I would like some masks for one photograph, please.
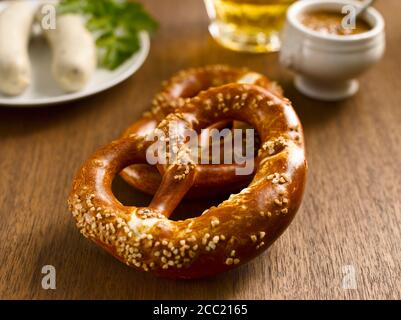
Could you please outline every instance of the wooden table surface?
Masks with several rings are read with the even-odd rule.
[[[302,96],[292,87],[292,75],[278,66],[277,55],[251,55],[232,52],[217,46],[207,33],[208,20],[201,0],[146,0],[146,6],[160,22],[160,29],[154,36],[150,55],[143,67],[126,82],[102,94],[77,102],[45,109],[22,109],[0,108],[0,298],[47,299],[254,299],[401,298],[401,174],[401,80],[401,19],[397,16],[401,9],[401,0],[378,1],[377,6],[387,21],[388,48],[384,60],[361,78],[361,89],[357,96],[344,102],[331,104],[313,101]],[[66,200],[73,176],[85,159],[99,147],[114,139],[149,106],[152,96],[158,91],[161,81],[180,69],[214,63],[222,63],[249,67],[279,81],[294,104],[304,125],[308,150],[309,171],[307,188],[302,207],[294,221],[285,233],[267,252],[243,267],[210,279],[188,282],[165,280],[136,272],[117,261],[80,235],[66,206]],[[149,199],[117,180],[115,184],[116,195],[126,203],[146,203]],[[43,265],[53,265],[57,272],[57,290],[44,290],[41,285]],[[180,212],[196,207],[198,211],[202,204],[185,203]]]

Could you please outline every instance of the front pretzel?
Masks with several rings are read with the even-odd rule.
[[[256,173],[250,185],[218,206],[207,210],[198,217],[181,221],[171,221],[168,217],[197,179],[201,165],[191,164],[186,166],[171,164],[161,168],[164,180],[148,208],[124,207],[112,194],[111,185],[113,178],[128,165],[146,162],[145,154],[149,144],[135,136],[121,139],[99,150],[81,169],[74,181],[69,203],[78,227],[85,236],[93,240],[127,265],[162,276],[185,279],[204,277],[228,270],[248,261],[262,252],[282,233],[292,220],[301,202],[305,182],[306,164],[302,127],[292,107],[287,100],[278,98],[265,89],[252,85],[230,84],[204,92],[189,100],[179,113],[172,113],[157,128],[168,134],[170,125],[174,122],[180,129],[179,135],[186,129],[199,130],[219,121],[231,119],[247,122],[256,129],[261,139],[262,145],[256,160]]]

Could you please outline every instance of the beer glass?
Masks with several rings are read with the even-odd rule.
[[[280,33],[285,21],[286,13],[289,6],[297,0],[204,0],[210,20],[209,30],[214,39],[222,45],[231,49],[239,51],[256,52],[274,52],[280,50]]]

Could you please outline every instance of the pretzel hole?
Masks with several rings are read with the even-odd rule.
[[[207,209],[213,206],[216,206],[225,200],[227,200],[230,194],[229,194],[218,197],[214,197],[202,199],[184,199],[174,211],[168,219],[175,221],[183,220],[199,216]],[[144,207],[148,206],[152,199],[152,196],[133,188],[119,176],[116,176],[112,184],[112,191],[115,197],[125,206],[131,206]]]
[[[242,130],[242,145],[240,149],[242,152],[241,156],[245,156],[244,150],[248,147],[252,147],[254,151],[253,157],[257,157],[257,152],[261,146],[260,142],[260,138],[258,133],[251,125],[247,123],[234,120],[227,120],[226,123],[214,123],[206,129],[215,129],[219,130],[221,134],[218,141],[213,140],[211,133],[208,137],[205,134],[202,138],[202,143],[205,144],[206,142],[209,147],[209,154],[213,153],[212,152],[213,146],[220,145],[222,151],[220,154],[221,158],[219,159],[224,162],[224,155],[225,153],[223,149],[226,142],[234,144],[233,137],[233,130]],[[253,129],[254,133],[253,146],[247,146],[245,131],[249,129]]]
[[[114,187],[114,195],[124,206],[149,207],[159,212],[173,220],[181,220],[197,216],[210,207],[218,204],[223,200],[225,195],[241,190],[244,186],[244,179],[238,179],[232,175],[235,167],[216,167],[212,169],[203,166],[197,174],[187,168],[185,173],[180,172],[184,169],[180,166],[172,167],[161,176],[156,168],[141,164],[137,164],[128,182],[147,193],[156,195],[151,199],[142,193],[135,191],[136,198],[140,201],[135,201],[133,196],[128,197],[128,194],[134,194],[134,191],[121,193]],[[201,144],[202,149],[212,146],[211,159],[210,154],[205,157],[203,152],[194,154],[193,165],[227,164],[244,164],[253,159],[257,154],[259,143],[255,143],[256,130],[250,131],[250,125],[233,120],[228,120],[216,124],[214,133],[210,136],[210,131],[206,130],[206,142],[209,138],[208,145]],[[192,200],[189,204],[183,199],[191,193],[192,188],[196,193],[202,193],[204,199],[200,201]],[[120,180],[116,179],[112,185],[116,186],[116,181],[120,181],[120,186],[125,184]],[[221,174],[228,178],[227,180],[221,179]],[[253,173],[251,168],[247,175]],[[225,132],[221,131],[226,126]],[[187,141],[192,142],[198,139]],[[123,175],[128,171],[124,170]],[[222,185],[219,181],[224,181]],[[245,179],[246,183],[248,175]],[[215,156],[216,147],[217,151]]]

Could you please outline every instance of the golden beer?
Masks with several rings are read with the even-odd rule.
[[[287,9],[296,0],[205,0],[207,11],[211,21],[209,29],[213,37],[224,46],[234,50],[254,52],[272,52],[280,49],[280,32],[284,24]]]

